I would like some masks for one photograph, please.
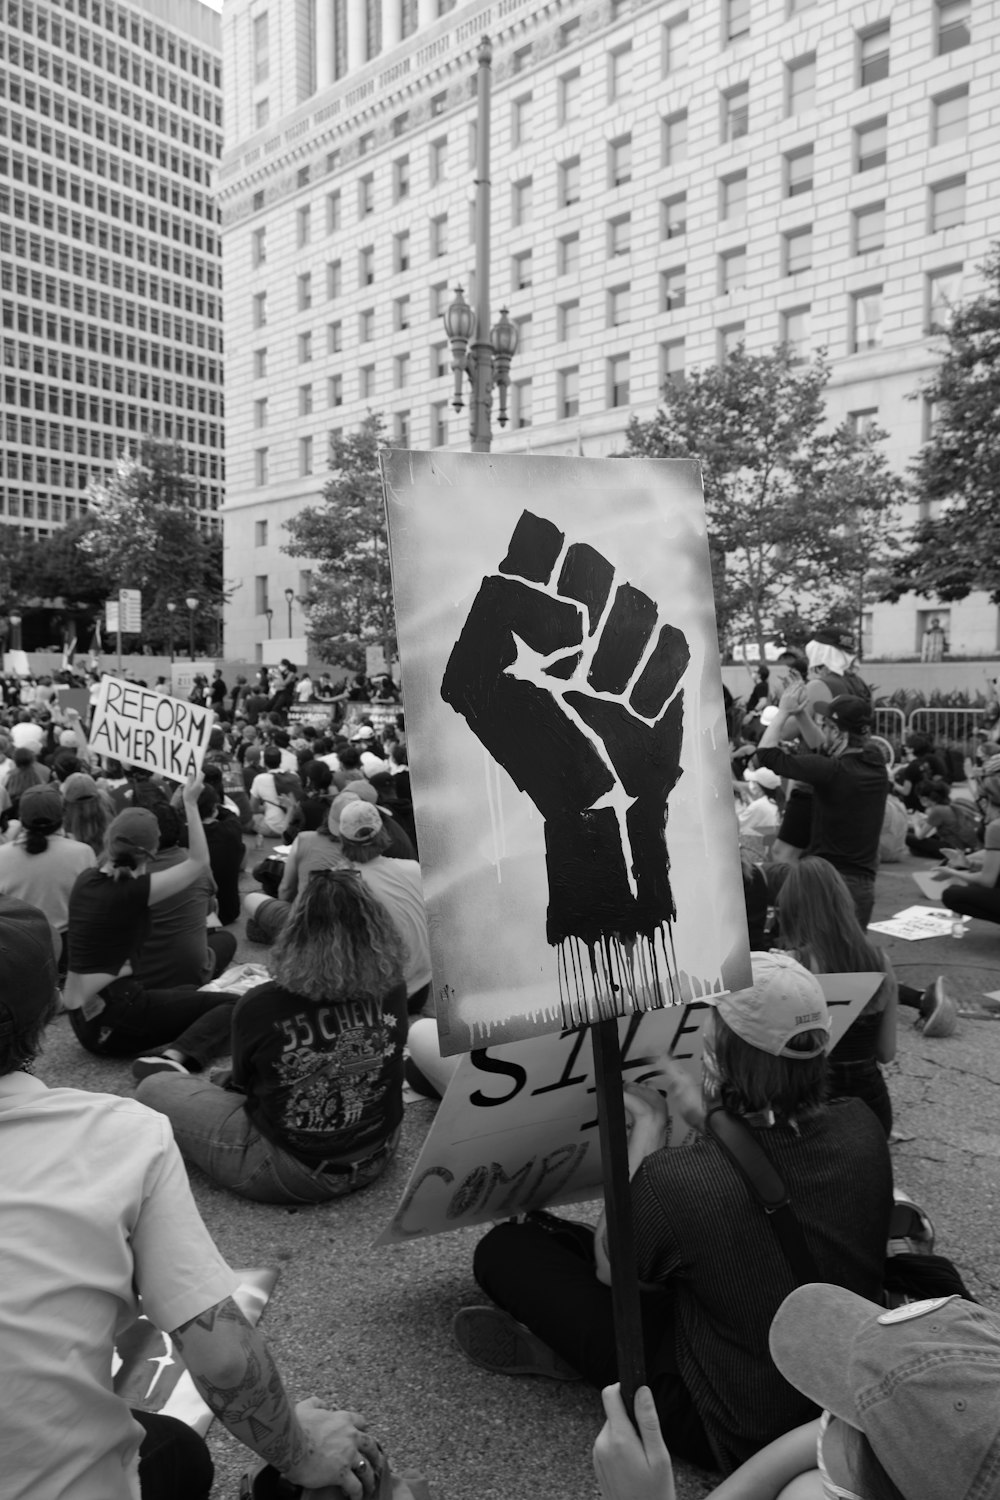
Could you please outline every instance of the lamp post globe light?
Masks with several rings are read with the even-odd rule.
[[[195,658],[194,635],[194,627],[195,613],[199,604],[198,598],[192,595],[186,597],[185,602],[189,612],[189,655],[192,662]]]
[[[272,608],[267,608],[263,612],[267,622],[267,631],[269,641],[272,637],[272,624],[274,612]]]
[[[286,600],[288,621],[287,635],[290,640],[292,635],[292,608],[295,596],[294,588],[288,587],[284,591],[284,595]]]
[[[468,375],[471,387],[470,408],[470,439],[472,452],[490,452],[492,436],[491,423],[492,390],[495,384],[499,392],[498,422],[504,427],[508,419],[506,403],[510,366],[517,349],[518,332],[504,307],[496,324],[490,330],[490,76],[492,49],[489,37],[482,37],[478,51],[476,181],[475,186],[476,304],[475,310],[466,302],[462,286],[455,287],[455,298],[442,317],[451,348],[454,379],[453,407],[457,413],[463,408],[463,373]]]
[[[9,616],[9,622],[11,633],[10,643],[12,651],[21,649],[21,634],[22,616],[17,612],[11,612]]]
[[[176,602],[168,601],[165,606],[168,613],[169,625],[169,644],[170,660],[172,664],[175,659],[175,615],[177,608]]]

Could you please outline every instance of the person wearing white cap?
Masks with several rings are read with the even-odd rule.
[[[763,837],[776,834],[780,819],[780,811],[772,794],[781,787],[781,778],[764,767],[744,769],[743,778],[749,790],[749,800],[737,810],[737,821],[740,834],[749,834]]]
[[[702,1091],[678,1068],[659,1065],[681,1115],[696,1132],[692,1143],[669,1150],[669,1116],[663,1096],[652,1087],[626,1084],[632,1202],[648,1382],[671,1450],[701,1466],[729,1472],[780,1434],[810,1418],[811,1404],[782,1380],[767,1353],[767,1329],[796,1280],[768,1218],[714,1133],[703,1129],[709,1110],[720,1106],[743,1120],[784,1183],[811,1254],[824,1278],[870,1298],[880,1295],[892,1197],[892,1170],[885,1136],[873,1113],[858,1099],[824,1102],[830,1017],[819,980],[786,954],[754,953],[752,988],[718,998],[706,1036]],[[475,1363],[499,1373],[582,1377],[601,1388],[617,1378],[610,1275],[603,1219],[594,1231],[553,1217],[528,1215],[526,1222],[498,1224],[477,1243],[473,1270],[479,1284],[498,1306],[465,1308],[454,1319],[458,1344]]]

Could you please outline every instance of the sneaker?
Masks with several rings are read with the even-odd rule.
[[[189,1071],[182,1063],[174,1059],[158,1056],[139,1057],[134,1061],[131,1071],[134,1079],[138,1081],[155,1074],[165,1072],[178,1074],[184,1076],[190,1076]]]
[[[924,1037],[947,1038],[954,1034],[958,1023],[957,1007],[954,1000],[947,992],[943,976],[939,976],[925,991],[920,1003],[920,1009],[923,1020],[923,1033]]]
[[[452,1326],[456,1341],[462,1351],[471,1362],[490,1372],[511,1375],[530,1375],[561,1381],[579,1381],[582,1377],[574,1368],[560,1358],[549,1346],[505,1312],[493,1306],[473,1306],[461,1309],[455,1316]]]

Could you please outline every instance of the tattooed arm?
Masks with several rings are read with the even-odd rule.
[[[349,1500],[358,1500],[375,1490],[380,1458],[377,1442],[365,1432],[366,1420],[354,1412],[327,1412],[313,1397],[292,1407],[271,1354],[260,1331],[252,1327],[232,1298],[227,1298],[172,1331],[171,1336],[205,1402],[231,1433],[295,1484],[311,1489],[338,1484]]]

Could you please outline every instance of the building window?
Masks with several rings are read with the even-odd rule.
[[[375,393],[375,365],[369,365],[359,368],[359,396],[361,400],[369,400],[373,398]]]
[[[661,272],[660,280],[661,292],[661,311],[672,312],[683,308],[686,304],[686,271],[684,267],[676,267]]]
[[[428,160],[429,170],[429,178],[431,185],[436,185],[445,180],[447,173],[448,147],[447,137],[440,137],[430,143]]]
[[[534,327],[533,320],[530,314],[514,320],[518,333],[518,357],[532,354],[534,349]]]
[[[374,210],[374,178],[372,174],[367,174],[359,179],[357,184],[358,198],[358,214],[359,220],[372,214]]]
[[[297,276],[297,309],[301,312],[309,309],[312,303],[311,274],[307,272]]]
[[[309,243],[311,230],[311,214],[309,206],[303,206],[296,210],[296,242],[298,248],[302,248]]]
[[[343,403],[343,376],[339,374],[327,378],[327,407],[340,407]]]
[[[512,74],[517,75],[523,73],[531,66],[533,49],[532,43],[528,43],[514,51],[511,61],[511,68]]]
[[[409,295],[405,295],[394,300],[393,307],[393,325],[395,331],[404,331],[410,328],[411,314],[411,299]]]
[[[862,440],[866,438],[877,424],[878,407],[853,410],[848,413],[848,423],[851,434],[856,440]]]
[[[438,379],[447,375],[451,368],[451,362],[450,347],[448,343],[442,342],[431,346],[430,355],[430,375],[432,379]]]
[[[725,26],[726,40],[732,42],[749,34],[750,28],[750,0],[724,0],[725,10]]]
[[[339,189],[326,194],[326,233],[330,234],[340,230],[342,221],[341,198],[341,193]]]
[[[579,410],[579,371],[577,366],[557,372],[557,419],[562,420],[578,416]]]
[[[786,79],[786,115],[791,116],[807,111],[815,107],[816,74],[816,63],[814,54],[796,60],[788,65]]]
[[[631,89],[632,75],[632,49],[630,44],[616,49],[608,54],[608,99],[610,103],[619,102],[628,98]]]
[[[686,161],[688,150],[687,111],[683,110],[664,118],[663,123],[662,148],[663,166],[676,166]]]
[[[369,154],[374,150],[375,144],[375,134],[372,130],[361,135],[358,141],[358,152],[361,157]]]
[[[814,153],[812,144],[784,154],[784,167],[785,197],[793,197],[812,192],[813,187]]]
[[[327,324],[327,333],[326,348],[328,354],[338,353],[342,351],[342,322],[338,320]]]
[[[580,256],[580,238],[578,232],[560,238],[557,243],[557,276],[564,276],[574,274],[579,270]]]
[[[409,385],[410,377],[410,356],[407,352],[394,357],[393,365],[394,389],[404,389]]]
[[[812,225],[786,232],[782,237],[782,273],[788,277],[812,270],[813,257],[812,242]]]
[[[782,312],[780,322],[780,340],[785,346],[793,362],[800,363],[808,359],[810,346],[810,323],[811,311],[808,305]]]
[[[885,245],[885,229],[886,223],[885,204],[883,202],[855,210],[852,216],[853,222],[853,254],[861,254],[882,250]]]
[[[430,441],[432,447],[440,447],[446,445],[448,441],[448,401],[439,401],[431,404],[430,415]]]
[[[254,109],[254,120],[255,130],[263,129],[269,122],[269,99],[266,97],[255,102]]]
[[[660,345],[660,356],[659,360],[661,389],[668,385],[674,386],[683,384],[685,379],[685,352],[683,338],[665,342]]]
[[[516,147],[521,146],[532,139],[533,115],[533,95],[529,94],[513,102],[512,108],[511,127],[512,145]]]
[[[307,384],[299,387],[298,394],[298,406],[299,416],[307,416],[312,414],[313,406],[313,389],[311,384]]]
[[[630,288],[628,284],[608,289],[606,296],[606,325],[611,328],[621,327],[629,322],[631,317],[630,308]]]
[[[266,260],[266,227],[261,227],[253,230],[251,243],[252,255],[252,266],[256,268],[264,264]]]
[[[391,131],[393,138],[399,138],[406,132],[409,127],[409,111],[404,110],[399,114],[393,117],[391,125]]]
[[[255,579],[255,613],[259,615],[266,614],[269,607],[269,578],[265,575],[257,575]],[[262,525],[264,541],[258,541],[258,545],[266,545],[267,527],[267,522],[257,522],[258,536],[260,535],[259,529]]]
[[[310,362],[312,359],[312,336],[311,332],[299,333],[297,340],[297,345],[298,363]]]
[[[410,265],[410,230],[399,231],[394,236],[393,252],[394,272],[398,274],[407,271]]]
[[[629,405],[629,381],[630,359],[628,353],[610,357],[607,362],[607,403],[609,408],[621,407]]]
[[[964,139],[967,133],[969,98],[967,86],[946,92],[932,101],[932,120],[931,145],[937,146],[953,140]]]
[[[731,142],[747,135],[749,130],[749,86],[745,83],[726,91],[722,96],[722,114],[721,137],[723,142]]]
[[[430,258],[439,258],[445,255],[447,251],[447,242],[448,218],[447,214],[442,214],[430,219]]]
[[[856,127],[854,134],[855,138],[855,170],[860,173],[885,166],[887,154],[887,117],[881,118]]]
[[[531,427],[533,419],[533,390],[531,378],[520,381],[513,382],[511,388],[512,425],[516,429]]]
[[[661,206],[661,237],[665,240],[673,240],[684,236],[686,232],[686,193],[678,193],[663,200]]]
[[[948,332],[954,312],[962,296],[963,267],[959,265],[930,272],[927,277],[927,296],[926,331],[931,334],[943,334]]]
[[[609,186],[613,188],[623,186],[632,180],[632,139],[630,133],[610,143],[608,151]]]
[[[929,232],[935,233],[963,224],[965,220],[965,207],[966,183],[964,176],[932,187],[930,193]]]
[[[431,97],[430,106],[430,113],[432,118],[436,118],[443,114],[446,108],[447,102],[447,93],[443,91]]]
[[[662,69],[665,76],[677,71],[686,64],[688,53],[689,25],[687,13],[664,25],[662,35],[663,48],[662,55]]]
[[[512,194],[512,223],[516,226],[520,226],[528,222],[531,218],[533,198],[533,180],[529,177],[513,185]]]
[[[944,55],[968,45],[971,39],[970,24],[971,0],[937,0],[936,7],[937,33],[937,55]]]
[[[557,342],[571,342],[578,338],[580,323],[580,305],[578,300],[573,300],[559,305],[557,309]]]
[[[267,80],[269,76],[269,16],[266,11],[253,18],[252,31],[254,66],[254,81],[257,85]]]
[[[532,270],[533,260],[532,251],[528,250],[512,257],[512,286],[514,290],[528,289],[532,284]]]
[[[260,547],[267,546],[268,542],[268,521],[264,519],[255,522],[255,546]],[[263,582],[266,586],[266,579],[262,579],[258,578],[257,583]]]
[[[359,342],[372,342],[375,335],[375,311],[373,307],[360,311],[358,319],[358,332]]]
[[[625,214],[608,221],[608,252],[609,258],[619,257],[629,254],[631,247],[631,214]]]
[[[254,421],[253,424],[256,429],[261,429],[267,427],[268,413],[268,398],[264,397],[255,400],[253,404]]]
[[[580,33],[580,17],[575,17],[563,23],[559,28],[558,43],[560,49],[565,49],[578,40]]]
[[[743,171],[723,178],[720,183],[720,219],[725,222],[739,222],[745,219],[747,202],[747,173]]]
[[[267,322],[267,292],[261,292],[254,295],[252,305],[252,324],[255,329],[265,326]]]
[[[309,436],[300,437],[298,445],[299,453],[299,476],[305,476],[311,475],[313,471],[313,438]]]
[[[326,273],[327,300],[333,300],[340,297],[342,289],[342,269],[340,260],[327,262]]]
[[[430,317],[435,318],[442,317],[448,308],[451,299],[447,282],[443,281],[430,286]]]
[[[402,447],[409,447],[411,440],[411,415],[409,410],[395,412],[393,419],[393,438],[395,446]]]
[[[719,258],[719,292],[723,295],[728,295],[745,290],[747,260],[745,247],[737,247],[722,253]]]
[[[721,327],[717,332],[717,351],[719,363],[724,363],[745,341],[745,326],[743,322],[738,322]]]
[[[398,202],[410,195],[410,165],[408,155],[396,160],[393,164],[393,196],[394,202]]]
[[[253,373],[255,379],[267,378],[267,348],[254,350],[253,357]]]
[[[880,348],[882,344],[882,287],[877,287],[852,294],[850,309],[851,314],[850,351],[854,353]]]
[[[254,481],[256,486],[260,487],[268,484],[269,478],[268,449],[265,447],[254,450]]]
[[[375,253],[374,246],[365,246],[359,252],[359,259],[358,263],[359,273],[359,288],[373,284],[375,279]]]
[[[858,78],[859,86],[867,86],[885,79],[889,73],[890,28],[889,22],[884,22],[858,35]]]
[[[558,80],[557,93],[558,124],[564,125],[579,118],[581,105],[581,75],[579,69],[563,74]]]
[[[580,201],[581,185],[581,159],[577,156],[559,164],[558,175],[559,206],[563,208],[574,206]]]

